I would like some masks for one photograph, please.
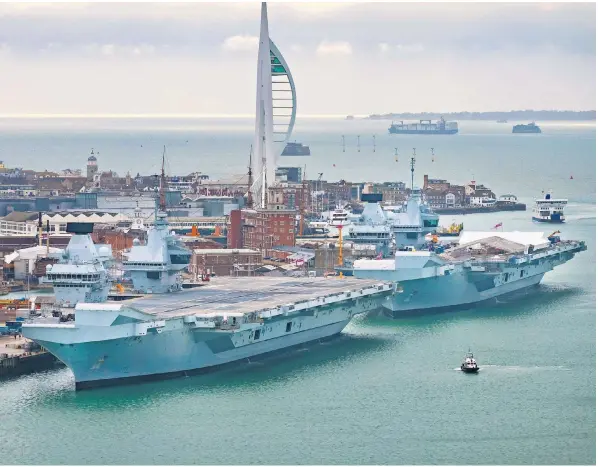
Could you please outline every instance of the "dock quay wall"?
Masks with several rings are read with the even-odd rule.
[[[47,351],[42,352],[13,356],[9,356],[6,354],[0,354],[0,379],[13,377],[51,369],[63,365],[56,357]]]
[[[462,214],[485,213],[490,213],[508,211],[526,211],[526,205],[522,203],[514,203],[512,204],[507,204],[496,206],[473,206],[469,207],[439,208],[433,208],[434,212],[438,214]]]

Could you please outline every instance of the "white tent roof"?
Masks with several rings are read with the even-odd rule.
[[[5,257],[5,263],[9,264],[14,261],[21,260],[33,260],[38,258],[39,256],[46,257],[47,247],[38,245],[33,247],[17,250],[10,254]],[[59,254],[63,252],[61,248],[50,247],[49,249],[50,257],[54,254]]]
[[[514,231],[510,232],[492,231],[487,232],[477,231],[462,231],[459,240],[459,245],[461,245],[481,240],[490,237],[499,237],[509,241],[524,245],[532,245],[535,247],[544,247],[549,245],[550,243],[545,237],[543,232],[522,232]]]

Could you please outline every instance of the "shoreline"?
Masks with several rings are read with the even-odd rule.
[[[483,206],[466,207],[444,208],[432,208],[432,211],[439,215],[446,214],[453,214],[457,215],[464,214],[489,213],[501,212],[518,211],[526,211],[527,209],[525,204],[521,203],[514,203],[516,204],[508,205],[487,207]]]

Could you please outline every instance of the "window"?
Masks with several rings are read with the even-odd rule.
[[[288,322],[286,325],[286,332],[290,332],[292,327],[292,322]]]
[[[524,270],[521,270],[520,273],[520,278],[522,278],[524,273]]]
[[[260,337],[260,330],[255,330],[254,335],[254,340],[258,340]]]
[[[504,275],[504,282],[507,282],[508,280],[509,275],[510,274],[506,273]]]

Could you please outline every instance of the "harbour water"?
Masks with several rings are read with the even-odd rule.
[[[0,463],[25,464],[596,464],[596,273],[595,125],[540,123],[542,135],[510,135],[510,126],[480,122],[463,122],[456,136],[382,136],[388,122],[334,121],[319,125],[311,121],[298,125],[296,139],[311,146],[313,156],[300,159],[313,172],[323,172],[328,180],[348,179],[407,180],[407,160],[413,147],[421,148],[416,171],[420,180],[424,173],[461,183],[473,177],[499,194],[512,192],[528,203],[543,189],[553,189],[559,197],[569,198],[565,224],[558,226],[563,238],[585,239],[589,250],[545,276],[541,285],[526,295],[465,311],[397,320],[374,315],[356,318],[338,339],[309,346],[286,355],[210,374],[167,381],[75,392],[73,375],[65,368],[0,382],[0,425],[2,429]],[[160,121],[128,122],[113,132],[108,122],[91,121],[68,129],[61,122],[45,123],[46,128],[12,128],[6,120],[1,126],[4,163],[43,170],[45,161],[54,160],[52,169],[72,167],[79,156],[83,165],[91,146],[100,151],[101,169],[147,173],[150,156],[158,165],[163,143],[167,145],[172,172],[202,171],[215,177],[245,170],[247,149],[253,130],[250,121],[171,122],[169,127]],[[502,221],[504,230],[548,230],[551,226],[533,224],[529,211],[440,217],[442,226],[461,221],[467,230],[487,230]],[[378,132],[376,152],[364,136],[360,154],[355,142],[342,153],[339,135],[363,135]],[[465,375],[457,370],[467,349],[471,348],[482,370],[476,375]],[[395,163],[393,147],[400,147],[401,164]],[[435,147],[435,163],[425,150]],[[294,165],[294,158],[285,158],[285,164]]]
[[[310,146],[312,156],[283,157],[279,162],[284,165],[306,167],[308,178],[315,179],[320,172],[325,180],[373,181],[408,180],[409,160],[415,147],[417,151],[416,180],[421,185],[424,173],[433,178],[444,178],[458,185],[473,180],[491,187],[497,195],[513,192],[517,196],[531,199],[540,195],[542,190],[553,190],[556,195],[574,201],[596,202],[596,122],[537,122],[544,132],[539,135],[512,135],[512,125],[481,121],[459,121],[460,134],[451,136],[417,135],[388,135],[388,120],[352,120],[298,117],[292,139]],[[253,142],[254,122],[252,118],[174,118],[102,119],[98,118],[58,119],[0,119],[0,138],[2,142],[2,159],[7,166],[20,166],[37,170],[58,170],[66,168],[84,168],[92,146],[97,153],[100,170],[113,170],[120,174],[159,173],[163,144],[167,147],[167,173],[185,174],[196,171],[208,174],[212,179],[246,173],[250,146]],[[345,134],[345,153],[341,145]],[[356,143],[360,134],[360,149]],[[395,147],[399,154],[396,162]],[[431,147],[436,155],[432,159]]]
[[[594,204],[572,203],[567,209],[568,222],[559,227],[564,237],[586,239],[589,250],[547,275],[541,286],[525,296],[468,311],[392,321],[380,316],[360,317],[350,324],[340,338],[292,352],[288,358],[279,357],[216,373],[168,381],[75,392],[73,377],[66,368],[0,383],[1,462],[13,464],[297,464],[596,464],[595,374],[596,298],[595,286],[596,221]],[[487,229],[501,220],[505,230],[540,230],[543,226],[531,224],[529,211],[505,213],[442,217],[440,222],[463,221],[466,229]],[[478,375],[465,375],[457,370],[467,349],[474,351],[481,369]]]

